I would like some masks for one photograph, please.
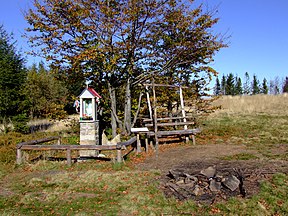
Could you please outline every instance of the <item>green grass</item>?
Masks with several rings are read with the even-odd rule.
[[[258,159],[258,157],[253,154],[247,153],[241,153],[237,154],[228,156],[225,156],[218,159],[227,160],[247,160],[254,159]]]
[[[260,192],[248,199],[235,197],[225,202],[216,203],[212,205],[198,204],[191,200],[182,202],[172,198],[166,199],[160,187],[160,177],[161,173],[159,170],[141,171],[135,169],[131,158],[124,163],[91,161],[72,165],[72,167],[67,167],[66,161],[56,162],[41,160],[35,163],[29,163],[19,166],[15,166],[15,146],[19,142],[50,136],[55,134],[38,133],[33,135],[23,135],[16,133],[0,136],[0,215],[288,215],[288,203],[287,199],[288,189],[288,174],[275,174],[271,179],[261,183]],[[207,119],[203,123],[202,131],[196,138],[198,144],[211,144],[246,145],[248,151],[220,158],[224,160],[288,160],[287,146],[288,142],[288,116],[284,115],[253,114],[245,115],[232,115],[222,114],[222,115]],[[78,143],[78,137],[72,134],[63,139],[63,143]],[[140,155],[134,157],[139,160]]]

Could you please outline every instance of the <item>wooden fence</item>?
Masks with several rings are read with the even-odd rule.
[[[51,137],[47,138],[20,143],[16,145],[17,150],[16,157],[16,163],[21,165],[22,161],[22,150],[66,150],[67,166],[71,166],[72,162],[71,151],[74,150],[98,150],[102,151],[109,150],[117,150],[117,162],[122,162],[122,147],[132,145],[137,142],[136,141],[136,137],[133,137],[127,141],[123,142],[120,142],[115,145],[61,145],[61,137]],[[58,140],[57,144],[51,145],[39,145],[39,144],[51,141],[53,141],[54,140]],[[137,148],[139,148],[138,145]]]

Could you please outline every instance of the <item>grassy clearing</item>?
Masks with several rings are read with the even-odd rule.
[[[110,163],[110,171],[99,170],[95,163],[89,163],[90,169],[85,166],[80,169],[80,164],[76,169],[72,168],[60,169],[59,165],[49,165],[51,169],[44,172],[36,172],[37,168],[28,170],[18,168],[18,172],[6,177],[3,185],[6,189],[6,194],[0,192],[0,214],[3,215],[106,215],[181,215],[185,214],[202,215],[209,215],[213,214],[220,215],[284,215],[288,213],[288,203],[286,197],[288,190],[288,176],[283,174],[274,175],[271,182],[263,182],[261,186],[261,193],[249,199],[234,198],[225,203],[220,203],[213,205],[199,205],[192,201],[180,202],[174,199],[166,199],[159,188],[159,180],[160,174],[157,170],[145,171],[139,171],[132,169],[114,171]]]
[[[158,170],[140,171],[134,168],[133,163],[142,156],[133,156],[123,164],[108,162],[92,162],[78,163],[68,168],[65,162],[40,161],[19,166],[14,166],[15,156],[15,145],[20,142],[56,134],[50,133],[37,133],[33,135],[23,135],[15,133],[10,133],[0,138],[0,215],[187,215],[288,215],[288,174],[275,174],[270,181],[261,182],[261,188],[260,193],[248,199],[244,199],[237,197],[231,199],[224,203],[217,203],[212,205],[198,204],[192,201],[181,202],[174,199],[166,199],[162,192],[159,178],[161,174]],[[287,146],[288,142],[288,113],[287,105],[282,102],[288,98],[281,96],[272,97],[268,96],[255,96],[256,105],[252,103],[253,97],[237,97],[225,97],[216,103],[221,102],[224,109],[203,120],[203,131],[197,138],[197,144],[213,144],[217,143],[231,145],[245,144],[250,151],[220,158],[224,160],[288,160]],[[74,134],[66,134],[63,143],[77,143],[79,138]]]

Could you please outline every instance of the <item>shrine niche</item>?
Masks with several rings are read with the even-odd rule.
[[[98,106],[100,102],[101,96],[92,88],[87,86],[82,92],[79,96],[80,100],[80,145],[98,145],[100,144],[99,139],[99,129],[98,110]],[[100,151],[94,150],[81,150],[80,153],[80,157],[94,157],[98,156],[99,152]]]

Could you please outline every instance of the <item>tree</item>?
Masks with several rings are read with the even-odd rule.
[[[283,93],[288,93],[288,78],[287,76],[283,87]]]
[[[261,89],[261,93],[264,94],[268,94],[268,90],[269,91],[266,78],[264,78],[262,84]]]
[[[226,79],[225,75],[223,75],[221,81],[221,91],[222,95],[226,95]]]
[[[254,73],[253,78],[253,80],[251,85],[252,93],[253,95],[258,94],[260,93],[259,82],[259,80],[258,80],[256,75]]]
[[[248,72],[245,72],[245,75],[243,87],[243,92],[245,95],[249,95],[251,93],[250,84],[251,84],[250,82],[250,78]]]
[[[218,77],[217,76],[215,85],[214,90],[214,95],[220,95],[221,93],[221,87],[220,82]]]
[[[64,84],[56,79],[50,71],[46,70],[43,63],[39,63],[38,68],[35,64],[28,70],[27,79],[24,86],[23,92],[26,98],[25,102],[29,112],[31,118],[39,117],[52,118],[52,119],[65,117],[64,104],[65,106],[67,95],[67,90]]]
[[[227,74],[226,83],[226,87],[225,89],[226,95],[235,95],[235,85],[234,81],[235,82],[234,76],[231,72],[228,76]]]
[[[235,95],[242,95],[243,94],[242,83],[241,78],[239,77],[235,77],[236,82],[235,87]]]
[[[22,111],[19,107],[19,105],[23,99],[21,95],[21,88],[26,76],[26,73],[24,65],[24,60],[21,56],[16,50],[15,46],[15,42],[12,42],[13,36],[8,34],[4,28],[2,24],[0,27],[0,105],[1,103],[0,110],[0,118],[8,118],[12,116],[15,116],[21,113]]]
[[[212,32],[212,27],[218,22],[218,18],[214,18],[214,11],[203,11],[202,6],[194,8],[184,1],[166,0],[121,0],[117,1],[85,0],[64,1],[52,0],[34,1],[35,10],[30,9],[25,16],[31,26],[27,31],[33,34],[28,36],[33,46],[41,47],[41,52],[47,60],[51,60],[54,65],[64,65],[68,67],[70,72],[92,81],[99,87],[98,91],[110,98],[104,102],[111,110],[112,125],[117,124],[121,130],[129,132],[131,127],[131,114],[133,98],[140,94],[140,90],[137,84],[154,76],[155,80],[172,84],[188,84],[192,87],[197,79],[200,83],[202,96],[207,89],[207,85],[210,81],[212,76],[217,74],[215,70],[208,65],[213,61],[214,54],[226,45],[223,41],[223,35]],[[202,79],[196,78],[202,73]],[[70,73],[65,75],[70,78]],[[119,101],[126,101],[120,104]]]

